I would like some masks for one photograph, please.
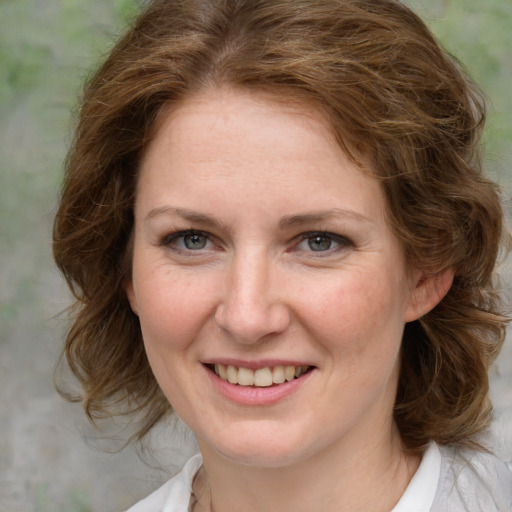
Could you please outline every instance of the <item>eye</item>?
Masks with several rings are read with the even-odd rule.
[[[191,233],[193,234],[183,235],[183,243],[186,248],[190,250],[197,250],[205,248],[207,244],[208,240],[206,236],[202,234],[198,233]]]
[[[313,251],[325,251],[331,249],[333,242],[332,238],[328,236],[322,235],[316,235],[307,239],[307,244],[309,248]]]
[[[348,239],[340,235],[326,232],[311,232],[301,235],[301,240],[296,247],[296,250],[312,252],[334,252],[345,247],[352,245]]]
[[[173,233],[167,236],[162,241],[162,245],[172,248],[179,251],[199,251],[205,249],[209,249],[212,247],[212,243],[208,234],[201,231],[190,230]]]

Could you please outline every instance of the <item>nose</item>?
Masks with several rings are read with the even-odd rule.
[[[221,299],[215,313],[215,319],[219,327],[230,335],[237,343],[251,344],[262,341],[272,335],[279,334],[286,330],[290,322],[290,314],[289,309],[283,299],[284,295],[281,281],[278,276],[276,265],[263,255],[246,255],[234,259],[227,270]]]

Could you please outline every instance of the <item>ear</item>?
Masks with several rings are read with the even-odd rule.
[[[453,282],[454,272],[453,268],[448,268],[435,274],[418,273],[415,286],[412,292],[406,311],[406,316],[405,321],[410,322],[418,319],[432,310],[445,296],[448,292]]]
[[[125,283],[124,288],[127,297],[130,304],[132,310],[134,314],[138,315],[137,301],[136,298],[132,280],[130,280]]]

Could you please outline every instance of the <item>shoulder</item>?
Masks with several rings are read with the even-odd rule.
[[[477,512],[485,510],[487,512],[512,512],[512,468],[492,454],[468,449],[459,449],[452,447],[440,446],[441,460],[441,469],[439,485],[431,512],[446,511],[459,512],[457,511]]]
[[[125,512],[164,512],[187,512],[192,490],[192,482],[195,475],[202,463],[202,457],[198,454],[189,459],[181,471],[175,476],[154,492],[130,508]]]

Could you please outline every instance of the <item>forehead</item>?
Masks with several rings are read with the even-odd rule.
[[[330,125],[320,109],[308,104],[286,101],[245,92],[226,89],[206,92],[192,97],[178,105],[164,116],[143,159],[140,172],[138,197],[151,195],[153,201],[190,200],[194,197],[206,202],[216,196],[235,202],[235,197],[257,197],[262,206],[276,199],[284,206],[301,201],[305,206],[316,209],[320,206],[338,207],[340,202],[355,206],[356,199],[373,206],[374,214],[383,206],[382,192],[375,178],[348,158],[337,142]]]
[[[201,147],[216,145],[225,141],[224,154],[227,159],[231,154],[230,149],[241,149],[241,143],[247,143],[246,147],[267,146],[270,133],[280,136],[271,140],[272,145],[279,145],[283,151],[287,142],[295,142],[294,135],[302,136],[304,141],[313,144],[318,152],[324,146],[311,138],[311,133],[316,133],[318,139],[328,139],[332,150],[335,146],[335,136],[327,117],[320,108],[313,104],[288,96],[223,87],[219,89],[208,89],[192,95],[163,111],[155,130],[153,139],[146,151],[145,156],[154,151],[154,146],[159,146],[159,150],[173,146],[175,149],[184,144],[195,144]],[[222,141],[222,135],[229,137]]]

